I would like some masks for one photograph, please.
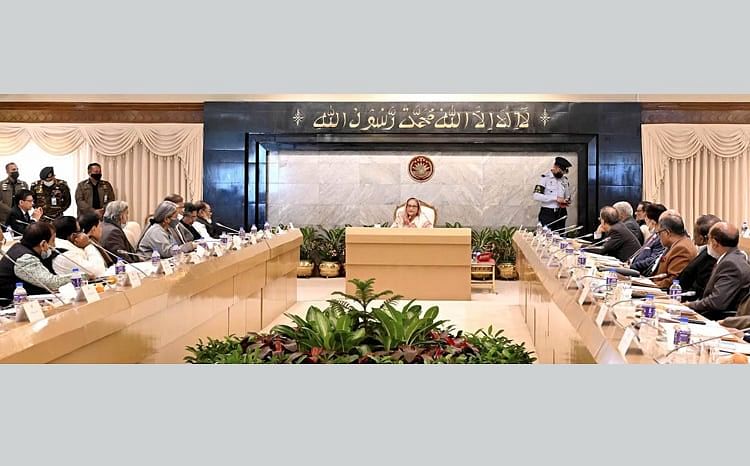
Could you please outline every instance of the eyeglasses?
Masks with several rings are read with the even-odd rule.
[[[669,230],[667,229],[663,229],[656,231],[655,234],[660,234],[664,232],[669,232]]]
[[[407,207],[412,207],[417,208],[420,206],[412,204],[407,204],[406,208]]]

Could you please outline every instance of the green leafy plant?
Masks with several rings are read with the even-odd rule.
[[[302,243],[300,247],[300,260],[306,260],[315,262],[320,259],[317,256],[317,248],[316,231],[313,226],[304,226],[299,229],[302,235]]]
[[[317,236],[318,253],[323,261],[331,261],[335,262],[340,261],[344,258],[345,244],[345,227],[335,227],[327,229],[321,227],[321,232]]]
[[[495,245],[493,241],[495,233],[495,230],[489,227],[485,227],[480,230],[472,230],[471,237],[472,247],[472,251],[485,252],[489,252],[493,249]]]
[[[462,223],[456,222],[454,223],[446,222],[445,225],[446,228],[462,228],[464,227],[460,224]]]
[[[304,363],[349,364],[353,363],[396,364],[502,364],[531,363],[536,360],[523,344],[515,344],[503,335],[501,330],[494,333],[492,327],[472,333],[454,332],[453,326],[447,325],[447,321],[438,319],[439,310],[436,305],[422,312],[422,307],[412,300],[398,310],[394,305],[398,296],[389,291],[374,292],[374,279],[352,281],[358,289],[354,294],[335,293],[342,298],[331,299],[326,310],[311,306],[304,317],[289,315],[292,324],[276,325],[269,334],[249,333],[241,338],[234,335],[221,339],[200,340],[194,347],[188,346],[185,362],[197,364],[295,364]],[[383,304],[369,311],[372,301],[388,296]],[[367,318],[361,318],[363,312]]]
[[[491,241],[493,245],[493,257],[496,263],[515,263],[516,255],[512,240],[513,236],[518,229],[518,227],[512,226],[502,226],[493,232]]]

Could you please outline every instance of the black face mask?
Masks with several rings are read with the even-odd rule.
[[[14,181],[16,181],[17,180],[19,176],[19,172],[11,172],[8,177]]]
[[[92,179],[97,180],[95,181],[100,181],[102,177],[102,174],[100,173],[95,173],[97,174],[92,174],[90,175]]]
[[[558,172],[554,173],[554,176],[559,179],[560,178],[562,178],[564,174],[561,172]]]

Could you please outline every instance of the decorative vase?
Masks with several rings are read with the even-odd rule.
[[[340,265],[338,262],[328,261],[321,261],[319,268],[319,272],[322,277],[329,278],[335,277],[339,276],[340,269]]]
[[[297,277],[304,278],[311,277],[313,272],[314,266],[315,265],[312,261],[306,260],[300,260],[298,265],[297,272]]]
[[[517,272],[516,271],[516,267],[514,263],[500,263],[498,266],[499,274],[502,279],[509,280],[515,280]]]

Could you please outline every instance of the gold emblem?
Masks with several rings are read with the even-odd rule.
[[[429,180],[434,175],[434,164],[427,156],[416,156],[411,159],[408,165],[408,170],[411,178],[418,182],[424,182]]]

